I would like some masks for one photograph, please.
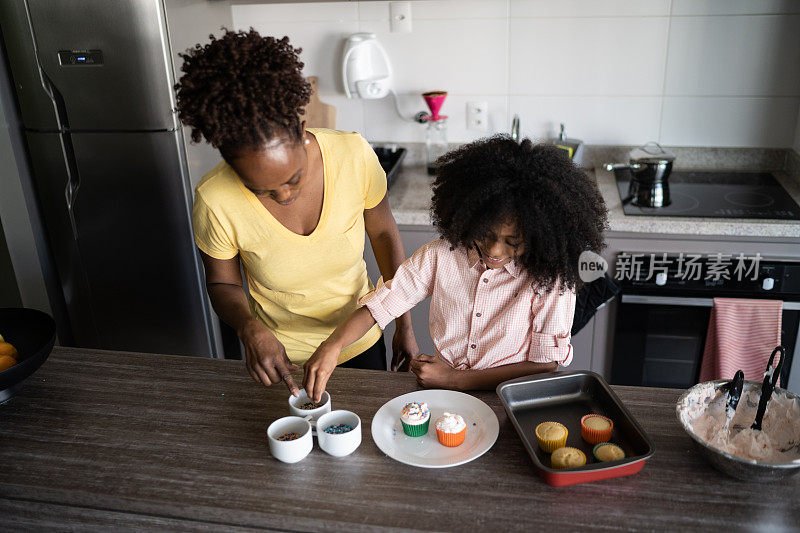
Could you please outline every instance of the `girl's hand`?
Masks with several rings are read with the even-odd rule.
[[[295,397],[299,394],[299,389],[290,373],[299,369],[296,365],[292,364],[288,357],[282,344],[264,324],[254,318],[246,323],[237,333],[245,348],[247,370],[253,379],[258,383],[269,386],[283,381]]]
[[[411,358],[410,367],[411,371],[417,376],[417,381],[422,387],[429,388],[434,388],[457,389],[459,371],[454,368],[440,356],[430,356],[423,354]]]
[[[304,372],[303,381],[303,387],[311,399],[315,402],[320,402],[322,394],[325,390],[327,382],[336,366],[341,349],[324,341],[317,349],[307,361],[303,365]]]

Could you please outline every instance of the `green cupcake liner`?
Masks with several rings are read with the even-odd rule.
[[[621,449],[622,448],[613,443],[607,442],[602,442],[604,443],[599,443],[593,447],[593,448],[592,452],[594,457],[597,461],[604,462],[608,462],[598,457],[596,453],[599,448],[606,445],[611,445],[617,447]],[[625,455],[623,455],[624,459]]]
[[[419,437],[425,435],[428,431],[430,419],[426,420],[423,424],[411,425],[404,423],[401,418],[401,423],[405,434],[412,437]]]

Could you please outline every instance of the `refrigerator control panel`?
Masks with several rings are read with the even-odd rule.
[[[58,52],[59,62],[61,66],[99,66],[103,65],[103,55],[101,50],[63,50]]]

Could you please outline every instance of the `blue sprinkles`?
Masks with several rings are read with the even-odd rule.
[[[337,425],[332,425],[324,429],[325,433],[332,434],[343,434],[351,431],[355,428],[347,424],[335,424]]]

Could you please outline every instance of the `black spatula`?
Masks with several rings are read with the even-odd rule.
[[[751,428],[760,431],[764,414],[768,403],[771,397],[780,374],[780,370],[784,359],[785,349],[783,346],[777,346],[771,353],[763,379],[759,403],[756,416]],[[780,359],[775,367],[772,366],[775,356],[780,351]]]

